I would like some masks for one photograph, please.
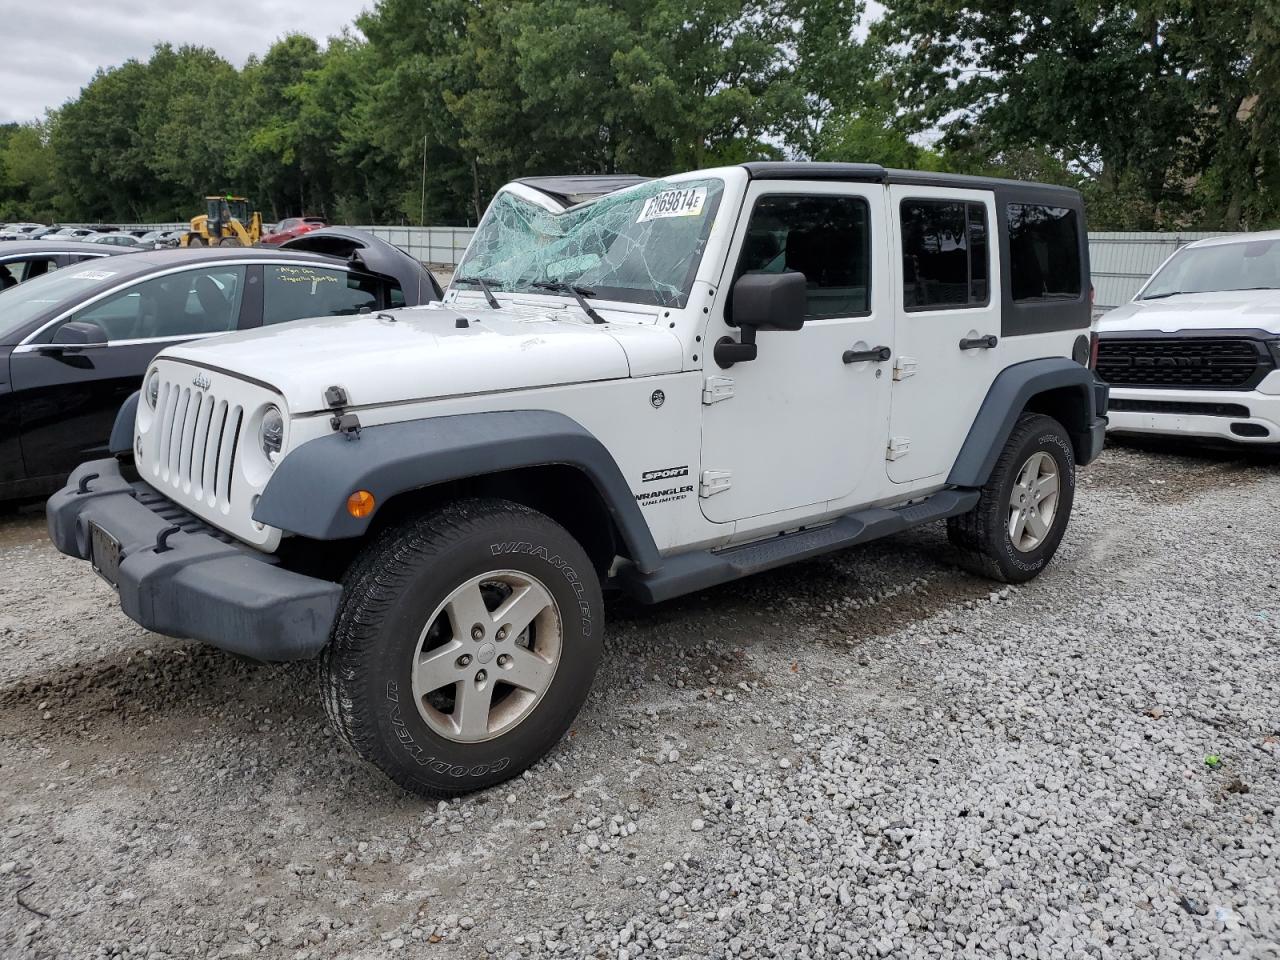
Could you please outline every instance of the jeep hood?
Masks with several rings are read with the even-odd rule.
[[[1203,293],[1181,294],[1161,299],[1131,302],[1106,313],[1097,321],[1097,330],[1102,334],[1138,330],[1156,330],[1173,333],[1180,330],[1235,329],[1259,329],[1280,334],[1280,290],[1244,290]]]
[[[192,342],[166,349],[161,355],[267,384],[282,393],[291,415],[325,410],[324,391],[331,385],[343,386],[355,407],[615,379],[680,369],[682,354],[679,342],[663,328],[595,326],[565,317],[565,311],[550,310],[532,315],[490,310],[456,311],[434,305],[360,315],[304,320]],[[633,372],[636,357],[642,358],[645,370]],[[469,325],[460,328],[459,319],[466,317]]]

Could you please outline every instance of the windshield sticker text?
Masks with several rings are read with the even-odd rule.
[[[92,281],[99,281],[109,279],[117,274],[113,271],[91,270],[83,270],[72,275],[72,279],[80,279]]]
[[[707,194],[706,186],[693,188],[663,191],[647,200],[637,220],[638,224],[652,220],[673,217],[698,216],[702,214]]]

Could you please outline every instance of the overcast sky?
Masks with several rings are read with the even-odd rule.
[[[118,65],[131,58],[146,60],[156,43],[193,44],[209,47],[239,67],[251,53],[262,54],[277,39],[288,32],[303,32],[323,41],[349,24],[373,0],[0,0],[5,40],[0,65],[0,122],[33,120],[75,96],[99,68]]]

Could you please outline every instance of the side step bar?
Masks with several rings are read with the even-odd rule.
[[[846,515],[826,524],[714,551],[696,551],[664,558],[661,568],[646,576],[633,567],[626,568],[618,574],[622,588],[641,602],[656,603],[791,563],[860,544],[922,524],[966,513],[977,505],[979,491],[950,489],[939,492],[918,503],[894,509],[870,508]]]

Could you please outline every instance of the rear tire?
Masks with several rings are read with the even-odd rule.
[[[382,533],[359,555],[345,578],[342,604],[329,643],[321,657],[320,686],[328,716],[341,738],[403,788],[431,799],[487,788],[517,775],[546,754],[566,732],[586,699],[601,657],[603,618],[600,584],[587,554],[563,528],[541,513],[507,500],[477,499],[452,503]]]
[[[962,553],[965,565],[977,573],[1008,584],[1030,581],[1046,567],[1059,546],[1069,520],[1075,489],[1075,462],[1070,438],[1058,421],[1040,414],[1024,414],[1017,422],[989,478],[981,490],[978,505],[968,513],[948,520],[948,538]]]
[[[197,234],[189,236],[187,244],[188,247],[204,247],[208,245],[203,236]]]

